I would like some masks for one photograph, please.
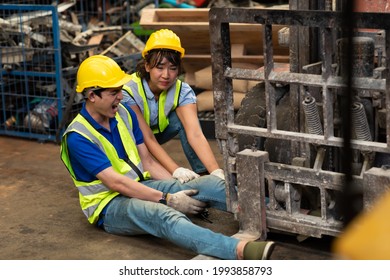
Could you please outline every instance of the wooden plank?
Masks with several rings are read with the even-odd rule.
[[[95,35],[90,38],[88,42],[88,45],[98,45],[100,44],[102,40],[104,35],[102,34],[97,34],[99,35]],[[95,54],[94,51],[94,49],[92,49],[88,51],[89,56],[91,56]]]
[[[244,44],[232,44],[231,49],[231,53],[232,57],[245,55],[246,54],[246,50]]]
[[[235,55],[237,56],[232,56],[232,62],[243,62],[248,63],[261,64],[262,66],[264,58],[263,55]],[[187,62],[191,62],[197,60],[207,63],[211,62],[211,55],[209,54],[195,55],[197,54],[186,54],[183,60],[183,61]],[[287,63],[289,62],[289,58],[286,56],[274,56],[274,62]]]
[[[162,9],[145,9],[142,13],[140,21],[140,25],[145,28],[150,29],[155,29],[166,28],[170,29],[174,31],[209,31],[209,8],[187,9],[174,8],[168,9]],[[231,24],[231,31],[257,31],[260,29],[259,26],[250,24]]]
[[[173,26],[178,24],[183,25],[187,27],[208,29],[208,13],[209,9],[202,8],[196,9],[178,9],[173,8],[169,9],[143,9],[140,21],[140,25],[146,28],[154,29],[158,26],[164,25],[168,28],[172,29]]]

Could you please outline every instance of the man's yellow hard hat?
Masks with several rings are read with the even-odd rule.
[[[77,83],[76,92],[81,93],[84,89],[93,87],[104,88],[114,88],[119,87],[125,84],[131,80],[131,76],[123,71],[117,63],[112,58],[102,55],[95,55],[89,57],[83,61],[79,67],[77,74]]]

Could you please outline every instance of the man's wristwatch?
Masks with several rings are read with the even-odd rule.
[[[159,203],[166,205],[167,205],[167,199],[166,201],[167,195],[168,194],[163,192],[162,195],[161,200],[160,198]]]

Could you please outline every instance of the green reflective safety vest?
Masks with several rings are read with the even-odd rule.
[[[158,101],[158,123],[156,127],[151,127],[154,134],[164,131],[169,124],[168,114],[177,108],[181,89],[182,83],[180,80],[177,80],[175,84],[167,91],[163,91],[160,95]],[[147,100],[146,94],[143,86],[142,79],[138,77],[136,73],[132,73],[132,80],[123,86],[123,91],[124,90],[134,99],[141,111],[147,124],[150,126],[150,111]]]
[[[95,144],[105,153],[111,162],[112,166],[115,171],[137,181],[141,180],[138,175],[125,160],[119,158],[114,146],[101,134],[79,113],[68,127],[64,133],[61,144],[61,158],[70,173],[76,187],[78,187],[80,204],[83,212],[86,216],[91,224],[95,224],[99,220],[99,215],[103,209],[115,196],[120,194],[111,190],[103,184],[99,179],[91,182],[79,181],[75,175],[70,161],[67,144],[67,135],[71,132],[76,132]],[[132,121],[130,113],[120,104],[119,109],[115,117],[118,122],[118,131],[129,160],[141,171],[145,179],[149,179],[150,175],[148,171],[143,171],[143,167],[138,152],[135,142],[135,138],[132,131]]]

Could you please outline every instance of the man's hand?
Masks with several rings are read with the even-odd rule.
[[[197,178],[201,176],[191,170],[181,167],[179,167],[173,172],[172,177],[179,180],[181,183],[185,183],[192,180]]]
[[[209,174],[212,175],[213,175],[218,177],[222,179],[223,180],[225,180],[224,171],[221,169],[217,169],[215,170]]]
[[[196,214],[200,213],[204,210],[207,205],[206,203],[195,199],[190,197],[197,194],[199,190],[190,189],[192,190],[185,190],[172,194],[168,194],[166,199],[167,201],[167,206],[169,206],[185,214]]]

